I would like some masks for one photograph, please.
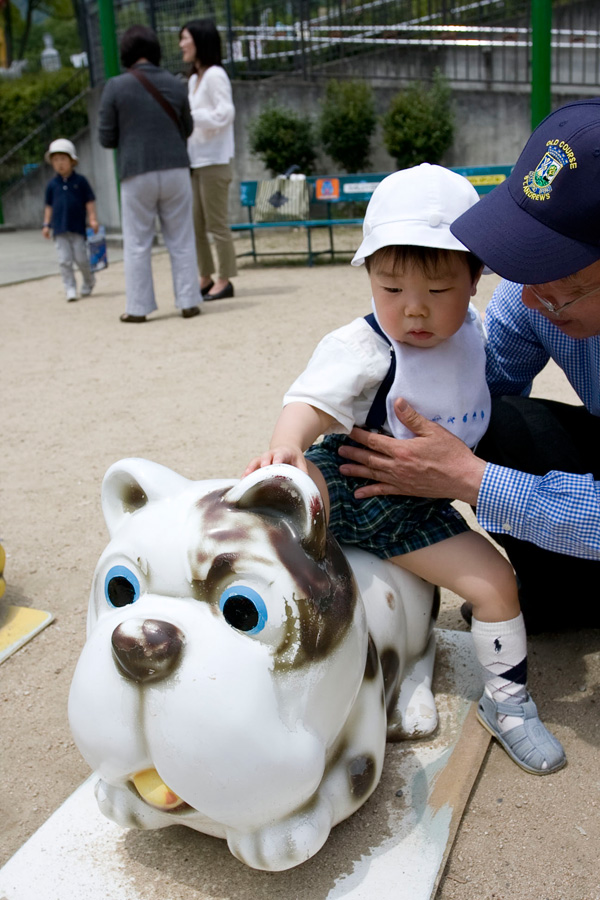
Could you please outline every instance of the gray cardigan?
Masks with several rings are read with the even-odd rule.
[[[103,90],[99,112],[99,137],[101,145],[108,148],[117,148],[118,169],[121,180],[150,171],[189,167],[189,162],[184,135],[188,138],[194,129],[188,99],[187,84],[166,71],[150,63],[142,63],[136,65],[147,77],[173,107],[180,120],[181,130],[177,128],[174,122],[158,102],[135,77],[127,73],[111,78]]]

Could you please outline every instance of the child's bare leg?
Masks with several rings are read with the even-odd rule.
[[[524,622],[520,610],[515,576],[511,566],[488,540],[475,532],[467,532],[391,560],[428,581],[453,590],[473,606],[472,634],[475,650],[483,671],[485,690],[478,707],[478,719],[500,742],[514,760],[527,771],[537,774],[548,774],[562,767],[566,760],[562,746],[540,722],[535,705],[527,690],[527,643]]]
[[[488,540],[476,532],[466,532],[448,539],[392,559],[394,563],[413,572],[431,583],[447,588],[460,596],[472,605],[474,616],[482,622],[499,622],[514,618],[519,615],[520,611],[516,581],[512,567]]]
[[[326,482],[319,468],[310,460],[305,459],[307,466],[309,475],[313,480],[317,486],[321,494],[325,508],[326,520],[329,521],[330,504],[329,499],[329,494]]]

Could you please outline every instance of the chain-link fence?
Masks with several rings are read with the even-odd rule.
[[[423,77],[423,56],[435,57],[435,63],[451,82],[526,85],[530,83],[531,37],[529,0],[454,0],[265,0],[113,0],[118,36],[132,23],[151,24],[158,33],[163,51],[163,64],[173,72],[183,71],[178,44],[180,28],[190,19],[208,17],[214,19],[222,34],[227,70],[232,78],[250,79],[282,74],[309,77],[326,73],[333,64],[375,54],[387,60],[382,79],[407,80]],[[595,0],[577,2],[555,1],[553,11],[552,48],[552,85],[593,87],[600,84],[600,4]],[[85,7],[93,83],[103,80],[97,0],[86,0]]]
[[[152,25],[160,37],[164,65],[176,74],[184,70],[178,45],[180,28],[191,18],[214,18],[222,34],[226,66],[231,78],[254,79],[279,74],[304,77],[361,72],[382,80],[405,81],[429,77],[435,65],[452,84],[528,85],[530,81],[531,41],[529,0],[480,0],[460,2],[445,0],[215,0],[114,0],[117,38],[134,22]],[[0,151],[0,192],[24,176],[33,159],[38,161],[53,134],[73,134],[86,123],[87,70],[81,70],[46,97],[30,116],[3,129]],[[598,0],[554,1],[552,28],[552,86],[600,89],[600,4]],[[83,9],[92,85],[104,80],[97,0],[86,0]],[[368,69],[366,59],[376,63]]]

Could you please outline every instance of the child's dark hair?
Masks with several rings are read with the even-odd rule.
[[[388,268],[392,273],[399,269],[403,269],[407,264],[417,266],[426,277],[434,277],[449,266],[450,260],[457,256],[464,259],[468,267],[473,281],[479,275],[483,267],[483,263],[476,255],[469,251],[453,250],[412,245],[391,245],[379,249],[365,259],[365,269],[370,273],[372,269]]]
[[[219,33],[213,20],[205,18],[193,20],[184,25],[180,32],[180,38],[183,31],[187,30],[193,39],[196,51],[196,60],[202,66],[206,68],[215,65],[222,66],[222,54],[221,39]]]
[[[145,25],[133,25],[126,30],[122,36],[120,43],[120,58],[122,66],[127,69],[136,63],[139,59],[144,58],[156,66],[160,65],[161,55],[160,44],[156,32],[151,28]]]

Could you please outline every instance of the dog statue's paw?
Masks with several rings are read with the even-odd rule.
[[[99,779],[95,786],[95,795],[101,812],[108,818],[125,828],[135,828],[145,830],[161,828],[172,824],[164,813],[152,807],[143,801],[133,790],[126,787],[117,787]]]
[[[301,811],[275,824],[247,833],[229,830],[227,834],[227,840],[230,851],[239,860],[254,869],[273,871],[283,871],[303,863],[317,853],[326,842],[333,825],[333,813],[329,803],[322,799],[313,804],[312,802]]]

